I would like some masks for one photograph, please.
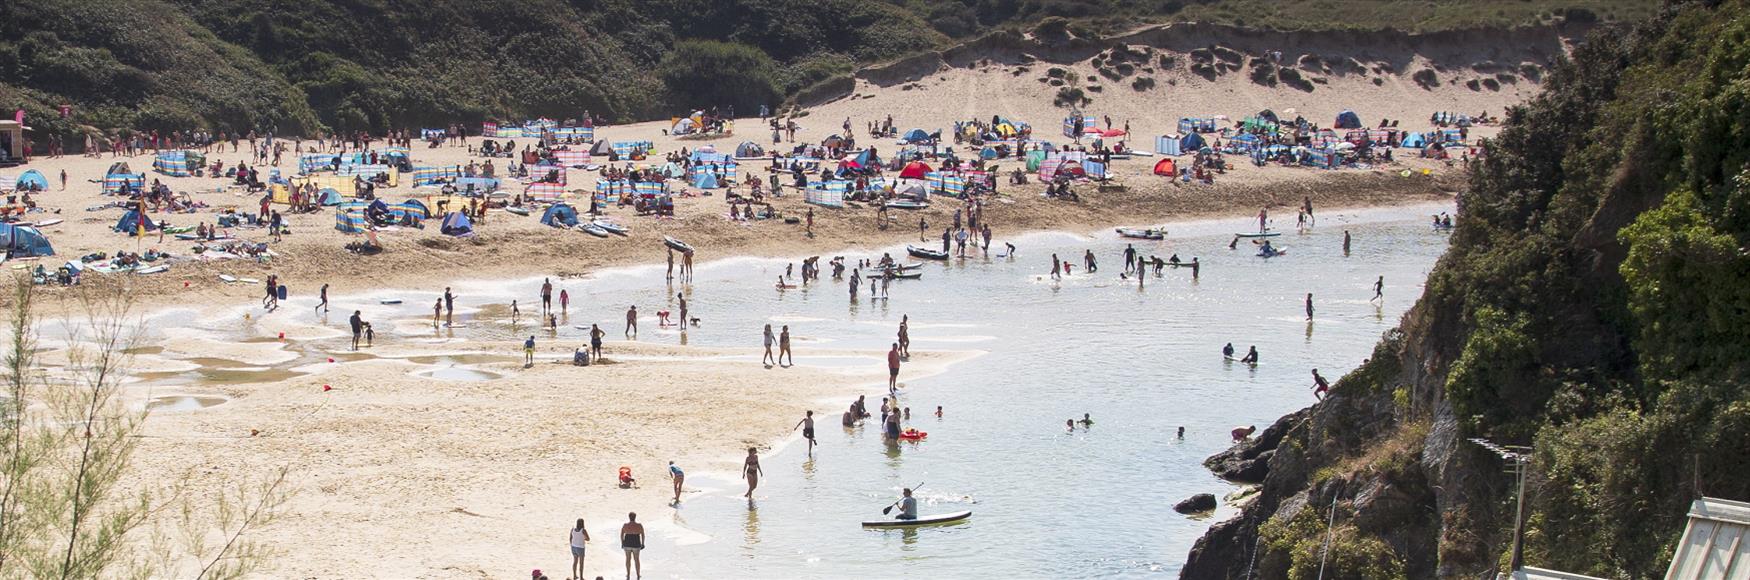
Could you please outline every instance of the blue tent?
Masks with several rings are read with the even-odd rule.
[[[1163,155],[1170,155],[1174,156],[1194,153],[1206,146],[1206,142],[1200,134],[1193,133],[1178,135],[1166,135],[1157,137],[1156,142],[1157,153]]]
[[[569,205],[564,203],[557,203],[552,205],[545,211],[540,219],[542,224],[554,227],[571,227],[577,225],[578,221],[577,211]],[[447,219],[444,227],[448,228],[449,224]]]
[[[30,227],[7,224],[0,224],[0,248],[4,248],[6,252],[6,258],[11,259],[54,255],[54,251],[47,238],[34,228]]]
[[[450,212],[443,220],[441,228],[441,232],[446,235],[455,236],[465,236],[472,235],[473,232],[471,220],[460,212]]]
[[[135,209],[129,209],[116,224],[113,229],[118,232],[128,233],[131,236],[137,234],[141,229],[141,222],[143,221],[144,231],[152,231],[158,229],[158,225]]]
[[[693,175],[691,182],[693,187],[701,189],[717,189],[720,185],[714,174],[708,171],[701,171]]]
[[[990,160],[997,159],[999,155],[996,149],[990,146],[985,146],[980,152],[979,156],[983,159]]]
[[[860,166],[866,168],[876,167],[881,164],[881,160],[875,156],[874,149],[864,149],[852,160]]]
[[[1337,115],[1334,125],[1336,129],[1357,129],[1361,128],[1361,122],[1357,114],[1351,110],[1345,110]]]
[[[930,134],[920,129],[915,128],[906,132],[903,137],[903,141],[907,143],[922,143],[930,140]]]
[[[35,189],[33,190],[46,191],[49,187],[49,182],[42,173],[35,169],[31,169],[24,172],[17,178],[15,187],[20,190]]]
[[[338,191],[332,188],[323,188],[317,192],[317,199],[320,205],[325,206],[331,206],[338,205],[343,201]]]
[[[409,199],[391,208],[391,212],[397,214],[397,217],[402,217],[406,215],[411,215],[421,219],[429,218],[430,212],[427,206],[421,201],[414,199]]]
[[[1181,140],[1180,145],[1183,150],[1189,152],[1195,152],[1206,147],[1206,141],[1199,133],[1187,133]]]
[[[1422,133],[1412,132],[1408,132],[1400,139],[1400,147],[1420,149],[1428,145],[1426,136]]]

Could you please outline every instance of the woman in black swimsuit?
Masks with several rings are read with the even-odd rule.
[[[644,546],[644,538],[645,534],[643,526],[636,522],[636,512],[628,513],[629,522],[623,525],[621,530],[622,546],[626,555],[626,567],[628,577],[632,577],[635,566],[637,571],[637,577],[641,578],[641,564],[640,553]]]

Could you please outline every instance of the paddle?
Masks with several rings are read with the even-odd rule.
[[[882,515],[889,515],[893,509],[899,505],[903,500],[903,498],[891,504],[882,510]],[[921,483],[911,488],[914,492],[922,487],[923,482],[919,482]]]

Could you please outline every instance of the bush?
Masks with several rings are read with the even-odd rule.
[[[1138,77],[1132,81],[1131,86],[1135,91],[1146,91],[1152,89],[1156,86],[1156,81],[1150,77]]]
[[[1418,71],[1412,75],[1412,80],[1419,86],[1427,90],[1431,90],[1438,87],[1440,82],[1437,73],[1431,69],[1425,68]]]
[[[776,78],[776,65],[768,55],[750,46],[713,41],[686,41],[676,44],[657,68],[657,76],[667,89],[668,103],[675,108],[696,109],[728,105],[743,111],[756,111],[760,105],[775,103],[781,93]]]

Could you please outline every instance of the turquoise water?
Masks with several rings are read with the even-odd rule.
[[[1035,234],[1015,239],[1018,255],[926,264],[922,280],[894,282],[886,300],[848,299],[845,284],[827,278],[810,288],[777,293],[771,283],[792,260],[738,258],[703,262],[691,287],[665,285],[660,266],[613,269],[584,280],[556,281],[573,299],[555,334],[533,327],[540,280],[457,283],[459,328],[432,328],[429,306],[443,288],[389,292],[358,301],[384,341],[465,338],[519,340],[533,333],[543,345],[580,346],[592,321],[618,339],[628,304],[642,311],[640,341],[758,348],[762,324],[791,325],[799,364],[838,367],[885,364],[878,356],[810,355],[811,348],[886,350],[902,315],[911,315],[913,350],[976,351],[979,355],[928,378],[903,375],[902,403],[914,411],[908,425],[930,433],[926,441],[888,445],[873,428],[840,429],[837,418],[854,396],[817,404],[819,446],[811,458],[792,436],[762,458],[766,475],[752,505],[742,498],[740,480],[689,468],[691,494],[669,514],[641,514],[643,520],[670,518],[693,534],[654,539],[643,560],[651,577],[1053,577],[1175,575],[1193,543],[1213,520],[1175,514],[1170,506],[1195,493],[1227,494],[1238,489],[1211,476],[1200,461],[1229,445],[1229,430],[1240,425],[1266,426],[1279,416],[1312,403],[1311,368],[1333,380],[1357,366],[1421,294],[1425,276],[1448,242],[1426,225],[1427,214],[1451,209],[1450,205],[1329,214],[1305,234],[1287,230],[1275,243],[1289,254],[1263,260],[1247,242],[1229,251],[1232,233],[1256,228],[1247,218],[1170,225],[1166,242],[1124,241],[1111,232]],[[922,514],[972,509],[968,523],[915,530],[869,531],[859,526],[919,481]],[[1139,284],[1121,278],[1120,254],[1128,242],[1146,254],[1202,259],[1201,277],[1171,267]],[[657,327],[655,311],[674,308],[674,292],[685,292],[701,326],[685,334]],[[1264,361],[1255,368],[1223,361],[1220,349],[1228,341],[1241,352],[1256,344]],[[490,380],[450,361],[420,360],[448,380]],[[1045,279],[1051,252],[1077,265],[1076,273],[1062,281]],[[899,247],[841,252],[849,259],[905,254]],[[1081,272],[1081,255],[1092,248],[1103,268],[1092,276]],[[1095,425],[1066,432],[1064,421],[1090,413]],[[519,299],[524,316],[513,326],[507,312],[510,299]],[[1313,292],[1317,319],[1306,322],[1303,299]],[[885,383],[864,388],[874,412]],[[1384,300],[1371,302],[1373,281],[1385,276]],[[1345,228],[1355,236],[1352,254],[1341,252]],[[377,305],[377,298],[402,298],[402,305]],[[1213,518],[1233,513],[1224,503]]]

